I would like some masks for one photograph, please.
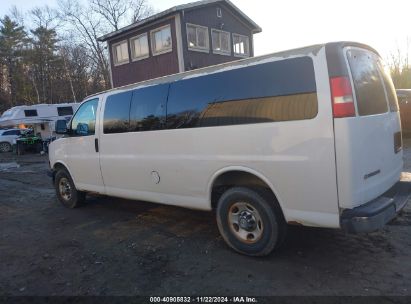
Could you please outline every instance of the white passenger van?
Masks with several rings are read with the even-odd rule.
[[[57,122],[57,130],[67,136],[52,143],[49,156],[57,197],[67,207],[74,208],[84,201],[86,192],[205,210],[215,210],[219,230],[229,246],[241,253],[257,256],[268,254],[281,244],[288,224],[342,229],[349,232],[369,232],[381,227],[396,216],[406,203],[409,194],[407,184],[399,180],[403,166],[401,130],[397,101],[392,80],[384,70],[378,53],[368,46],[356,43],[339,42],[313,46],[225,64],[165,77],[115,89],[86,98],[66,128],[65,122]]]

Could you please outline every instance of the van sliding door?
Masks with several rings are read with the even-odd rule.
[[[167,84],[132,90],[125,92],[115,93],[107,97],[103,116],[103,126],[100,138],[101,143],[100,154],[101,167],[107,194],[121,197],[147,199],[141,192],[159,191],[158,185],[153,182],[152,171],[158,171],[155,159],[155,155],[163,152],[163,141],[158,130],[162,129],[165,119],[165,111],[169,85]]]

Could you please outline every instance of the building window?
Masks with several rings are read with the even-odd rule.
[[[186,25],[187,31],[187,38],[188,48],[191,50],[200,51],[204,51],[208,52],[209,50],[209,41],[208,28],[206,27],[192,24],[188,24]]]
[[[172,50],[172,44],[171,29],[169,24],[165,26],[152,31],[151,34],[152,49],[153,55],[158,55],[164,53],[171,52]]]
[[[228,32],[223,31],[214,29],[213,28],[211,33],[212,37],[212,41],[213,53],[227,55],[231,55],[231,54],[230,33]]]
[[[220,18],[222,17],[222,12],[221,8],[217,8],[217,17]]]
[[[131,43],[132,60],[138,60],[146,58],[149,56],[148,37],[146,33],[143,34],[138,36],[130,39]]]
[[[249,51],[249,37],[247,36],[236,34],[232,33],[233,39],[233,46],[234,54],[235,56],[244,57],[249,57],[250,52]]]
[[[122,65],[120,64],[128,63],[129,61],[128,45],[127,40],[123,41],[122,41],[113,45],[113,50],[114,64],[117,65]]]

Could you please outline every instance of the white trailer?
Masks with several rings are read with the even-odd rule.
[[[61,104],[42,104],[27,106],[29,105],[18,106],[11,108],[3,113],[3,114],[0,118],[0,127],[20,128],[21,129],[29,127],[32,127],[35,134],[39,134],[43,140],[55,136],[55,121],[62,119],[69,121],[71,117],[78,107],[80,103],[63,103]]]

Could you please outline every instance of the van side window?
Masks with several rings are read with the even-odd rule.
[[[105,134],[129,132],[130,112],[130,104],[132,95],[131,91],[108,96],[106,100],[104,114],[103,129]]]
[[[347,52],[348,60],[352,74],[357,102],[358,111],[360,116],[372,115],[377,114],[386,113],[388,109],[383,83],[378,70],[378,63],[376,58],[368,52],[363,50],[352,49]]]
[[[187,128],[259,123],[279,121],[310,119],[316,117],[318,110],[315,76],[312,59],[308,57],[301,57],[245,67],[219,73],[178,81],[170,85],[170,89],[167,107],[167,128]]]
[[[165,121],[165,104],[167,99],[169,84],[161,84],[155,86],[138,89],[133,91],[130,115],[130,131],[146,131],[162,129]]]
[[[94,135],[95,131],[96,113],[98,105],[98,98],[87,101],[82,104],[76,113],[72,120],[71,124],[71,128],[72,132],[76,135],[83,136]]]

